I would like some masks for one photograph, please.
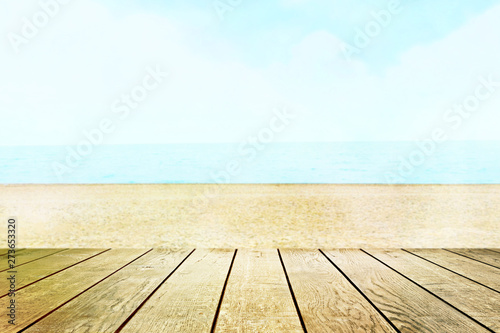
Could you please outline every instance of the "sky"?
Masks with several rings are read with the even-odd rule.
[[[238,142],[268,126],[277,112],[291,112],[295,117],[274,137],[281,142],[389,141],[420,140],[429,137],[436,128],[446,128],[450,140],[500,140],[500,67],[500,1],[430,0],[413,1],[239,0],[201,1],[119,0],[1,0],[0,9],[0,145],[74,145],[89,133],[102,130],[105,144],[149,144]],[[467,101],[473,103],[478,91],[482,97],[474,111],[458,114],[453,108]],[[136,100],[124,102],[135,91]]]

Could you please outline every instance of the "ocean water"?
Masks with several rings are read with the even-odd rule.
[[[0,147],[0,184],[46,183],[233,183],[380,183],[437,184],[500,184],[500,141],[457,142],[449,141],[438,144],[427,144],[421,147],[415,142],[357,142],[335,143],[273,143],[257,147],[237,144],[181,144],[159,145],[105,145],[82,148],[58,146],[38,146]]]

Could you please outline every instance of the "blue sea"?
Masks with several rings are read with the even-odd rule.
[[[258,147],[236,144],[180,144],[158,145],[104,145],[88,147],[34,146],[0,147],[0,184],[13,184],[40,183],[46,184],[57,183],[87,184],[92,183],[348,183],[357,184],[362,183],[453,184],[500,184],[500,141],[485,141],[467,142],[449,141],[438,144],[428,144],[422,148],[415,142],[354,142],[332,143],[273,143]]]

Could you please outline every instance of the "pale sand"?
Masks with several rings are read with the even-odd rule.
[[[18,247],[209,247],[250,248],[301,247],[308,248],[331,247],[500,247],[500,185],[268,185],[10,185],[0,186],[0,216],[4,216],[4,226],[9,215],[18,217]],[[6,227],[0,236],[0,244],[6,244]],[[213,193],[207,201],[202,200],[205,190]]]

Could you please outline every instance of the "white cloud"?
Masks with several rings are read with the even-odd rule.
[[[112,102],[141,81],[146,67],[158,64],[172,74],[170,80],[151,96],[132,118],[121,123],[116,133],[109,139],[109,143],[123,143],[221,141],[239,141],[268,120],[274,107],[284,103],[299,112],[300,118],[278,140],[306,141],[323,140],[371,140],[412,139],[423,135],[434,126],[447,107],[473,91],[478,76],[493,73],[500,79],[499,57],[500,50],[494,39],[494,31],[500,31],[499,6],[474,19],[460,29],[436,43],[415,47],[404,54],[399,63],[391,68],[382,76],[375,75],[361,62],[346,62],[338,47],[340,40],[326,31],[317,31],[290,48],[291,61],[264,68],[254,68],[239,60],[236,51],[227,57],[215,58],[214,45],[221,45],[231,53],[230,44],[220,35],[213,36],[210,43],[198,42],[194,48],[192,32],[158,14],[137,13],[129,16],[115,16],[104,6],[92,1],[75,2],[65,6],[43,31],[16,55],[4,37],[0,51],[0,119],[5,129],[0,134],[0,144],[76,144],[83,130],[96,125],[102,117],[109,115]],[[499,123],[499,98],[491,100],[455,137],[460,139],[499,138],[493,122]],[[0,16],[0,36],[20,29],[20,17],[33,14],[39,8],[36,1],[24,2],[5,0]]]
[[[316,120],[317,133],[326,133],[315,139],[336,140],[414,140],[427,135],[429,131],[441,125],[442,116],[447,109],[474,92],[479,76],[488,77],[491,73],[500,82],[500,46],[496,41],[495,31],[500,31],[500,23],[497,19],[500,14],[500,5],[473,19],[465,25],[445,38],[431,44],[417,46],[404,53],[398,64],[391,67],[382,75],[376,75],[360,62],[347,62],[339,51],[340,40],[326,32],[318,32],[309,36],[296,47],[295,57],[288,66],[280,65],[279,75],[286,78],[275,84],[283,89],[282,93],[289,98],[290,103],[299,103],[308,107],[310,121]],[[500,139],[494,124],[500,120],[500,90],[492,98],[482,105],[481,109],[451,137],[455,139]]]
[[[1,143],[28,143],[18,135],[12,125],[22,122],[33,134],[32,143],[40,142],[69,144],[74,143],[81,131],[76,128],[94,126],[103,116],[108,115],[112,102],[140,82],[147,66],[158,64],[165,70],[171,71],[171,80],[150,98],[137,113],[133,122],[120,124],[124,129],[112,137],[110,142],[142,142],[199,141],[208,140],[221,141],[238,139],[245,127],[271,114],[273,105],[279,99],[258,72],[250,69],[237,62],[210,61],[186,47],[180,28],[161,16],[152,14],[138,14],[121,18],[114,17],[101,5],[89,1],[75,3],[58,17],[51,30],[45,31],[23,48],[19,56],[15,55],[10,48],[4,48],[0,55],[2,76],[0,82],[3,120],[12,131],[2,133]],[[17,118],[8,117],[9,112],[17,114]],[[226,122],[239,126],[228,127]],[[58,132],[47,131],[56,127]]]

